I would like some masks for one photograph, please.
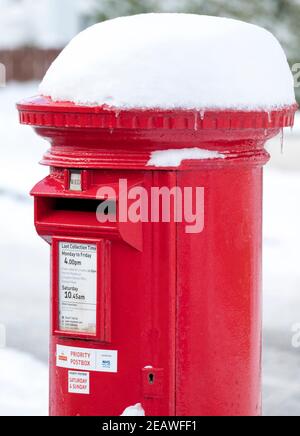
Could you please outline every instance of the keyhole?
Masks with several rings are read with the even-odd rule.
[[[153,373],[150,373],[148,377],[149,381],[149,384],[154,384],[154,378],[155,378]]]

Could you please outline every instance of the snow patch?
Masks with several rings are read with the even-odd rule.
[[[40,362],[34,358],[27,354],[10,349],[0,350],[0,416],[46,416],[48,413],[48,372],[47,365]]]
[[[129,407],[125,409],[121,416],[145,416],[145,412],[141,404],[139,403],[137,404]]]
[[[187,160],[197,160],[220,159],[224,159],[226,156],[216,151],[206,150],[198,148],[186,148],[184,149],[172,149],[152,152],[151,157],[146,166],[165,167],[177,167],[181,165],[182,161]]]
[[[294,81],[284,51],[274,36],[266,30],[257,26],[232,19],[188,14],[169,14],[146,14],[119,18],[94,25],[76,36],[54,62],[47,73],[40,87],[40,92],[56,101],[69,101],[86,105],[105,105],[123,108],[161,108],[166,109],[185,108],[192,109],[219,108],[253,110],[258,109],[268,110],[295,104]]]
[[[299,254],[300,235],[299,230],[300,204],[297,200],[300,196],[300,181],[299,172],[284,172],[277,170],[266,168],[264,186],[264,263],[264,326],[269,331],[280,331],[285,333],[290,345],[292,336],[291,331],[292,324],[300,322],[300,295],[299,291],[300,283]]]

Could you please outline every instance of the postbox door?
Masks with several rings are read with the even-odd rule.
[[[68,236],[61,234],[63,230],[61,224],[57,228],[60,234],[52,239],[53,270],[52,275],[52,296],[54,310],[50,356],[51,366],[51,400],[50,407],[51,415],[71,415],[114,416],[119,415],[128,407],[141,403],[147,415],[175,415],[175,374],[176,284],[176,225],[171,223],[158,223],[144,222],[142,226],[142,245],[128,242],[130,233],[123,228],[121,232],[127,240],[115,236],[116,232],[108,232],[105,226],[99,228],[99,238],[78,236],[78,227],[74,236],[67,222]],[[91,291],[90,297],[96,301],[96,327],[94,315],[78,320],[62,319],[64,306],[68,311],[69,301],[65,301],[65,292],[71,291],[62,288],[61,277],[68,278],[73,265],[67,265],[72,257],[72,248],[76,250],[78,245],[80,257],[89,245],[91,249],[90,267],[85,263],[78,267],[83,270],[78,278],[91,280],[91,290],[97,282],[97,296]],[[150,192],[151,186],[174,186],[176,182],[176,174],[169,172],[160,173],[148,172],[139,175],[144,187]],[[72,281],[67,285],[76,296],[78,285]],[[96,277],[85,271],[94,268],[96,261],[97,269]],[[93,326],[90,332],[80,330],[78,323],[86,329],[89,323]],[[81,302],[76,300],[74,309],[75,319]],[[62,326],[64,322],[71,323],[67,329]],[[116,181],[124,175],[116,174]],[[75,324],[75,331],[71,330],[73,320]],[[95,247],[97,251],[97,261],[94,257]],[[49,216],[47,212],[45,220],[49,222]],[[44,229],[42,221],[39,228]],[[75,243],[75,248],[69,245]]]

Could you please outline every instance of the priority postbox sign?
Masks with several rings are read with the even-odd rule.
[[[104,350],[67,346],[61,345],[57,345],[56,352],[56,366],[62,368],[71,369],[79,371],[102,372],[109,372],[114,373],[118,372],[118,351],[114,350]]]

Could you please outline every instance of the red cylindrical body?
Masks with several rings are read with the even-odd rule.
[[[260,112],[206,112],[203,117],[196,111],[116,111],[105,108],[87,108],[65,103],[56,104],[44,97],[19,104],[21,122],[35,127],[38,134],[50,140],[51,148],[41,163],[51,166],[50,176],[36,186],[32,193],[35,198],[35,222],[38,233],[52,246],[52,323],[50,355],[50,415],[120,415],[127,407],[141,403],[146,415],[195,416],[253,416],[261,414],[261,263],[262,241],[262,168],[269,158],[263,144],[282,128],[293,124],[295,107],[269,114]],[[123,199],[118,180],[126,180],[130,187],[142,186],[151,199],[151,188],[204,188],[204,227],[200,233],[186,233],[186,222],[120,222],[101,224],[97,221],[93,201],[99,201],[98,187],[112,187],[117,194],[109,199],[115,202],[118,210]],[[70,251],[91,249],[88,270],[81,270],[81,279],[93,283],[91,263],[97,272],[96,331],[83,333],[79,330],[63,329],[60,323],[64,309],[61,305],[63,279],[74,271],[63,266],[64,255],[67,263]],[[152,151],[194,147],[221,152],[226,158],[185,160],[177,167],[155,167],[147,165]],[[81,173],[81,190],[69,189],[75,169]]]

